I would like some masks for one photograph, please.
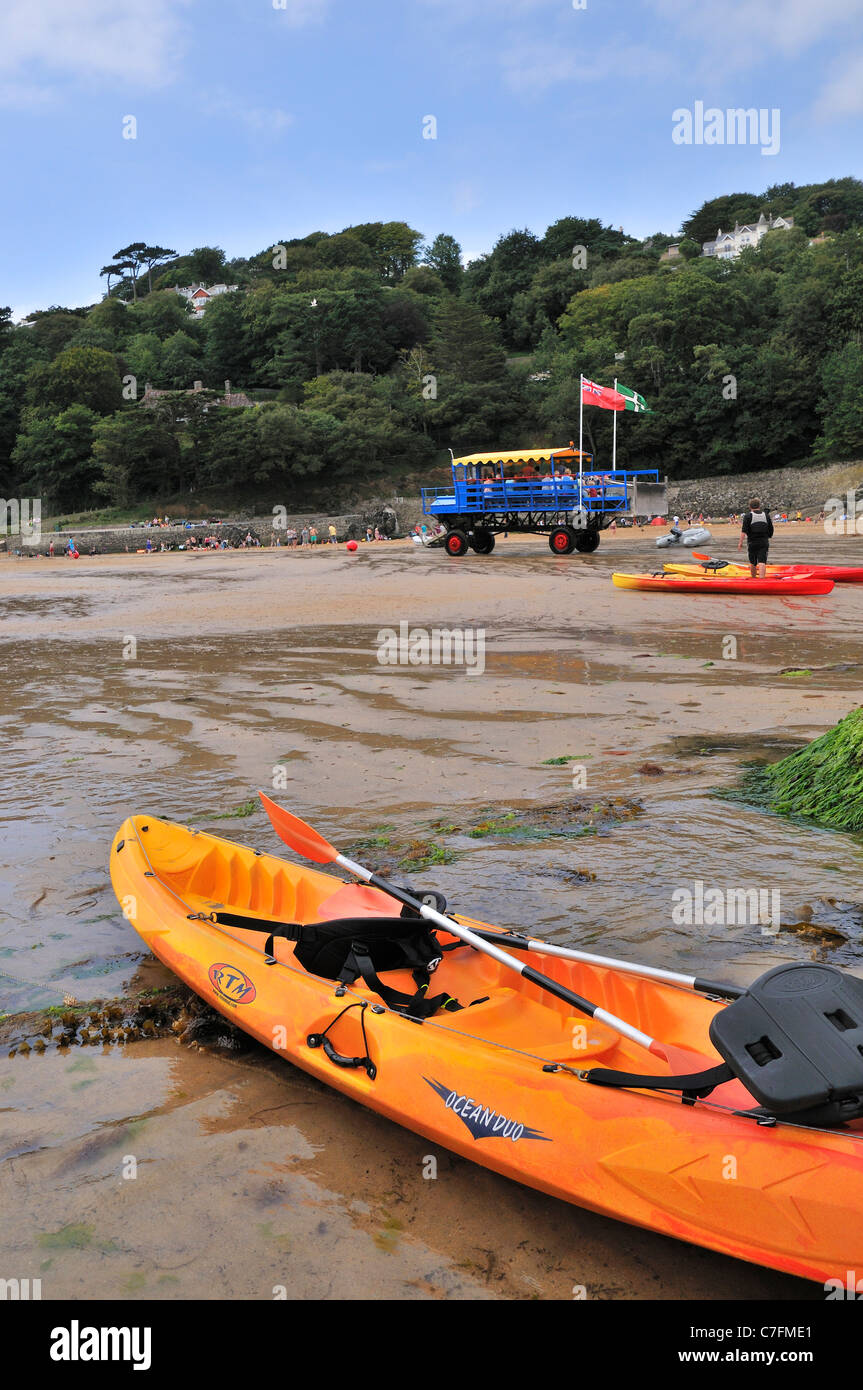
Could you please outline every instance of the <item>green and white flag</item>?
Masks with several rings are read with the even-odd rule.
[[[644,397],[637,392],[618,383],[616,388],[619,394],[623,396],[625,401],[625,410],[643,413],[652,413],[649,408]]]

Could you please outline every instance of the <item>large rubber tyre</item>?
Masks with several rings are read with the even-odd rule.
[[[458,529],[454,529],[447,532],[444,544],[444,548],[449,556],[455,558],[459,558],[465,555],[468,549],[468,539],[465,533]]]
[[[495,537],[494,533],[483,527],[475,528],[470,538],[469,543],[474,552],[480,555],[485,555],[489,554],[493,551],[495,544]]]
[[[554,555],[569,555],[578,544],[577,536],[572,527],[564,526],[554,527],[548,538],[549,546]]]
[[[576,533],[575,544],[576,549],[581,553],[593,553],[598,547],[600,543],[600,533],[598,529],[594,528],[590,528]]]

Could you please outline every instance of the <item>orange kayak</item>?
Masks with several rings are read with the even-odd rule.
[[[439,930],[440,962],[431,978],[449,1004],[420,1021],[408,1018],[361,978],[344,986],[303,966],[289,931],[315,934],[348,918],[359,933],[364,919],[401,921],[399,904],[383,893],[152,816],[127,818],[111,846],[111,878],[125,915],[154,954],[204,1000],[262,1044],[348,1096],[435,1143],[520,1182],[592,1211],[778,1270],[823,1282],[858,1266],[863,1242],[863,1121],[833,1129],[758,1118],[741,1112],[757,1103],[737,1078],[716,1086],[708,1098],[686,1104],[674,1093],[585,1084],[585,1067],[661,1075],[713,1067],[719,1059],[708,1036],[711,1021],[728,1006],[717,998],[611,967],[541,955],[543,973],[664,1041],[667,1060],[647,1053],[605,1024],[571,1012],[573,1007]],[[387,989],[413,994],[416,976],[406,969],[385,971]],[[479,931],[486,925],[456,913],[456,921]],[[284,937],[269,934],[277,923],[294,924]],[[262,923],[259,928],[237,925],[231,918]]]
[[[707,573],[693,570],[683,574],[678,571],[660,574],[630,574],[615,572],[612,576],[613,584],[619,588],[654,592],[750,595],[782,595],[786,596],[821,595],[831,592],[834,586],[834,580],[813,576],[810,572],[778,577],[752,578],[748,574],[726,578],[714,572]]]
[[[836,583],[863,583],[863,567],[817,564],[772,565],[768,564],[766,568],[766,577],[771,578],[810,576],[820,579],[828,579]],[[706,572],[703,565],[675,563],[667,563],[663,565],[664,572],[691,577],[707,572],[726,578],[747,577],[751,574],[749,565],[729,562],[717,570],[711,569]]]

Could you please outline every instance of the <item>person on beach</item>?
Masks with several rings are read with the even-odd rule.
[[[301,532],[301,545],[306,546],[309,544],[310,534],[308,527],[303,526]]]
[[[335,525],[331,522],[328,527],[329,544],[337,544],[337,533]]]
[[[762,506],[759,498],[753,496],[749,503],[749,509],[742,518],[740,537],[738,543],[738,551],[742,548],[744,537],[747,541],[751,577],[765,578],[769,549],[769,543],[774,533],[773,522],[768,513]]]

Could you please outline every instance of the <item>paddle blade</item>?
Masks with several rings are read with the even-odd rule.
[[[260,790],[259,796],[277,835],[291,848],[304,857],[316,863],[323,864],[334,862],[339,852],[327,842],[322,836],[306,823],[277,804]]]
[[[695,559],[702,562],[710,562],[713,558],[708,554],[707,554],[693,550],[692,554]]]

